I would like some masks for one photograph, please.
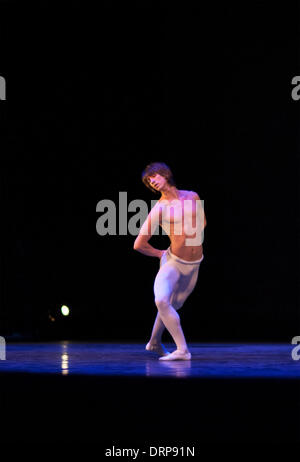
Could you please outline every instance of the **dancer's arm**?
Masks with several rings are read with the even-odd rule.
[[[150,212],[148,216],[142,226],[136,239],[134,243],[134,249],[140,252],[145,255],[150,256],[161,258],[161,257],[165,251],[163,250],[156,249],[152,246],[148,242],[154,232],[156,228],[159,224],[159,207],[155,205]]]

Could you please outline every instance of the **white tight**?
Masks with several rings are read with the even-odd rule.
[[[173,338],[178,350],[187,351],[187,346],[180,322],[180,318],[177,312],[182,305],[193,290],[197,281],[200,264],[204,257],[203,255],[201,260],[191,262],[183,260],[171,253],[169,247],[160,260],[160,268],[155,279],[154,288],[155,301],[158,311],[153,327],[150,341],[154,343],[160,343],[165,326]]]

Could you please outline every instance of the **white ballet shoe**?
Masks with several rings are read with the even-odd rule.
[[[145,348],[148,351],[156,352],[157,354],[165,356],[170,354],[166,349],[163,344],[159,344],[155,345],[148,342]]]
[[[177,350],[176,350],[171,353],[167,355],[165,355],[159,358],[159,360],[169,361],[180,360],[190,360],[191,358],[191,352],[183,353]]]

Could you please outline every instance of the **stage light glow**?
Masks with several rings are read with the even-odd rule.
[[[64,316],[68,316],[70,312],[69,308],[65,305],[64,304],[61,308],[61,312]]]
[[[68,354],[62,354],[61,357],[61,371],[63,375],[67,375],[69,371],[69,358]]]

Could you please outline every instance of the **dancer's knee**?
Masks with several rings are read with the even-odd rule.
[[[160,296],[155,298],[155,303],[159,312],[163,314],[164,313],[168,311],[170,305],[168,297]]]
[[[155,301],[158,311],[163,321],[165,317],[165,316],[170,317],[171,316],[173,320],[180,324],[180,318],[178,314],[175,309],[171,306],[169,299],[169,298],[162,297],[160,298],[156,298]]]

